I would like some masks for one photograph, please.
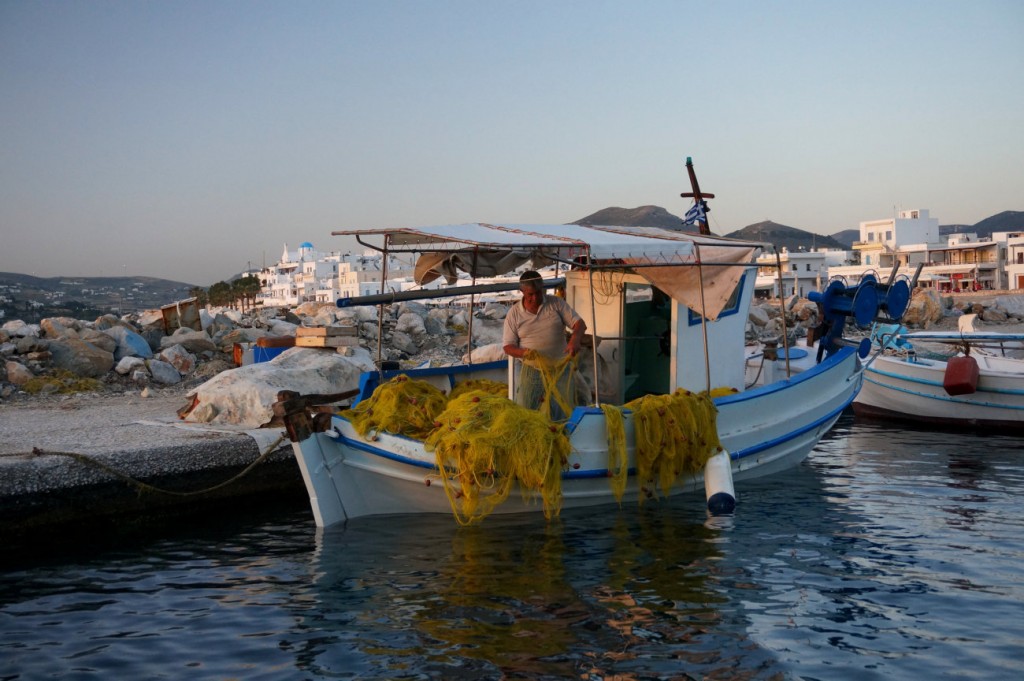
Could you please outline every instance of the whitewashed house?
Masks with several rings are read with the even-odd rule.
[[[1003,232],[993,234],[993,238],[1000,246],[1003,257],[1006,279],[1006,287],[1012,289],[1024,289],[1024,232]]]

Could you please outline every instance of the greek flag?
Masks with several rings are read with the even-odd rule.
[[[706,221],[706,215],[703,201],[697,202],[688,210],[683,219],[684,224],[689,225],[695,224],[699,221]]]

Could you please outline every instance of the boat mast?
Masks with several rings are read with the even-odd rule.
[[[684,198],[693,198],[696,206],[701,207],[700,217],[697,218],[697,223],[700,235],[709,235],[711,234],[705,214],[711,210],[707,205],[705,199],[715,198],[713,193],[702,193],[697,180],[691,156],[686,158],[686,165],[692,190],[692,192],[684,192],[679,195]]]

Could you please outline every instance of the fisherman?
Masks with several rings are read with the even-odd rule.
[[[565,300],[559,297],[545,295],[542,278],[538,272],[531,270],[521,274],[519,286],[523,298],[509,310],[504,322],[503,341],[504,350],[507,355],[522,360],[526,359],[520,371],[515,402],[532,409],[539,409],[544,399],[544,385],[538,364],[554,367],[567,357],[575,357],[580,351],[586,324]],[[571,406],[575,403],[574,377],[568,365],[560,375],[558,389],[564,400]],[[552,420],[560,420],[567,417],[553,398],[549,407]],[[571,328],[571,335],[566,343],[565,331]],[[537,354],[535,358],[528,358],[530,350]]]

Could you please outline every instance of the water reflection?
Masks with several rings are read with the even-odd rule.
[[[708,584],[721,559],[721,528],[705,524],[703,515],[681,513],[662,505],[633,511],[609,507],[565,514],[558,522],[545,523],[542,517],[493,517],[480,527],[456,528],[449,518],[369,519],[321,535],[314,561],[319,635],[327,636],[338,625],[372,631],[367,640],[353,641],[350,649],[395,673],[410,669],[443,671],[446,679],[454,675],[538,678],[571,674],[605,675],[647,668],[673,660],[676,667],[688,657],[687,648],[695,637],[705,636],[721,622],[726,596]],[[348,661],[336,646],[315,645],[300,652],[299,668],[327,672]],[[695,663],[712,668],[723,659],[714,650],[695,650]]]

